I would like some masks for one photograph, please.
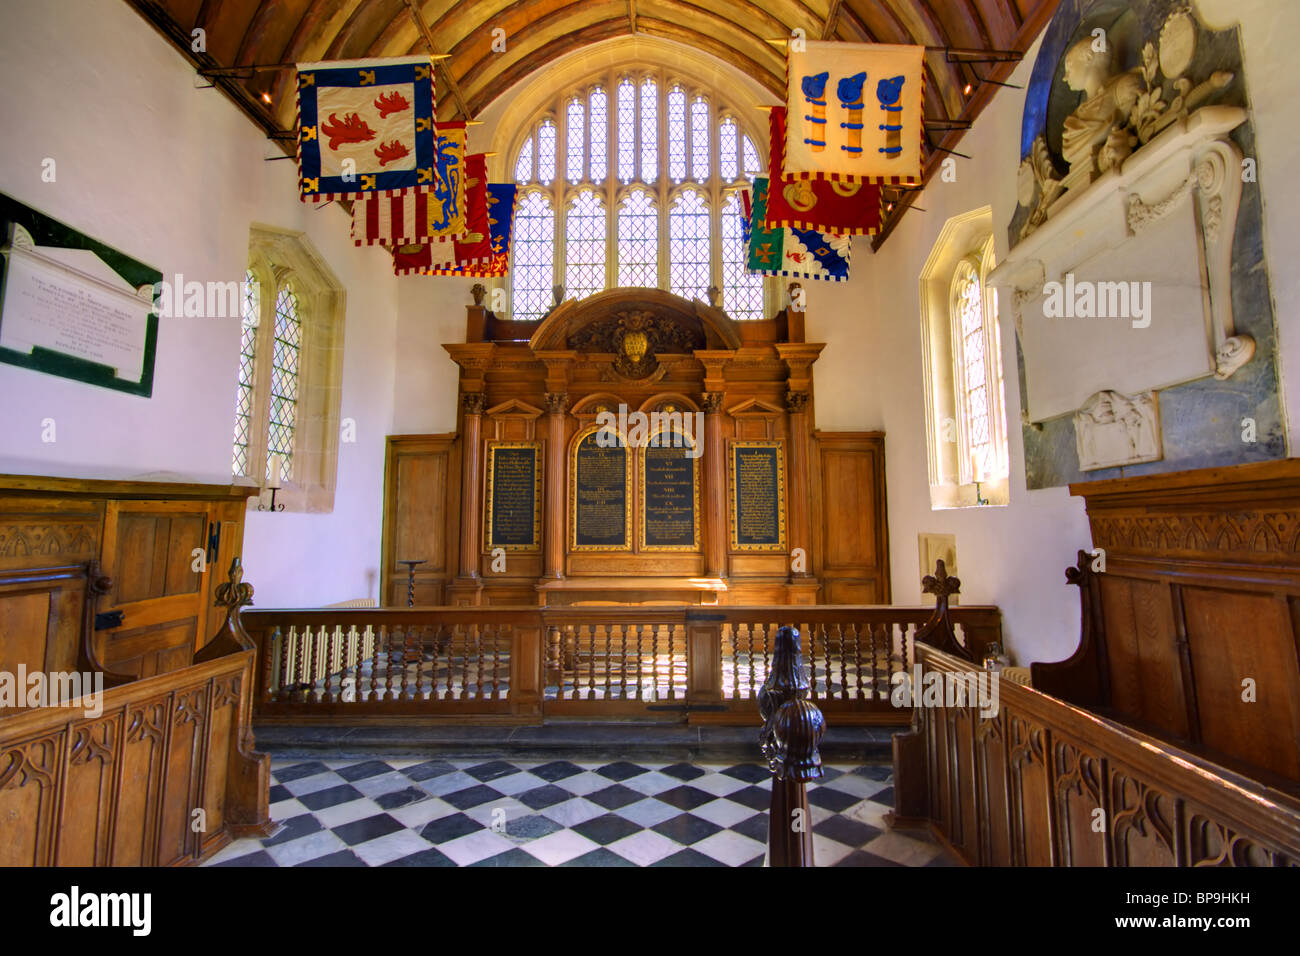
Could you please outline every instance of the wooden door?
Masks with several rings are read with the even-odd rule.
[[[111,590],[100,598],[96,610],[102,614],[121,613],[117,625],[97,624],[96,643],[100,659],[110,670],[142,678],[188,666],[195,649],[207,633],[210,575],[209,530],[219,506],[201,501],[110,500],[107,505],[101,560],[103,571],[113,580]]]
[[[886,604],[890,602],[890,587],[885,486],[884,437],[881,433],[817,432],[820,484],[818,496],[821,514],[821,565],[819,575],[822,585],[822,602],[829,604]]]

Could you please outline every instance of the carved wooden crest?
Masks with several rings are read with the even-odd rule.
[[[613,369],[621,376],[628,379],[639,380],[652,376],[660,366],[655,355],[666,352],[675,353],[688,352],[705,345],[701,331],[690,329],[673,318],[656,315],[650,311],[632,310],[618,313],[607,319],[592,323],[568,338],[568,347],[583,352],[614,353]]]

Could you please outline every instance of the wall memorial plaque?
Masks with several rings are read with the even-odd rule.
[[[641,493],[640,548],[647,551],[670,550],[698,550],[699,476],[698,457],[691,457],[695,450],[690,447],[673,447],[667,435],[660,434],[660,444],[652,442],[641,450]],[[682,445],[686,445],[686,439],[678,438]]]
[[[731,546],[734,551],[784,551],[786,547],[785,477],[783,445],[780,441],[732,441],[730,445],[729,475]]]
[[[0,193],[0,341],[0,361],[146,397],[152,393],[158,324],[153,292],[162,279],[162,273]]]
[[[571,548],[576,551],[631,550],[632,484],[632,460],[624,437],[613,431],[593,426],[578,437],[573,446],[570,464],[570,506]]]
[[[507,551],[535,551],[541,547],[542,490],[541,446],[539,442],[493,442],[488,444],[487,483],[484,539],[489,550],[499,547]]]

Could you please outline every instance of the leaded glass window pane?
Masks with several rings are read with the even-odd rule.
[[[624,184],[629,182],[636,176],[636,86],[630,78],[624,78],[620,83],[617,90],[617,163],[618,177]]]
[[[268,432],[266,477],[270,479],[273,458],[278,455],[282,463],[282,478],[287,480],[293,477],[293,455],[298,389],[299,358],[301,343],[301,325],[298,299],[291,286],[286,283],[278,291],[276,303],[272,357],[270,409]]]
[[[687,161],[686,148],[687,142],[686,95],[680,87],[674,86],[669,92],[667,98],[668,150],[668,175],[675,182],[681,182],[687,176]]]
[[[656,82],[648,77],[642,82],[640,90],[641,140],[640,174],[642,182],[652,185],[657,179],[659,162],[658,141],[658,99]]]
[[[669,213],[669,266],[670,290],[675,294],[688,298],[698,298],[707,302],[707,290],[710,284],[710,216],[701,193],[691,188],[680,194]]]
[[[566,294],[575,299],[580,299],[605,288],[606,230],[606,213],[601,199],[591,190],[583,189],[574,200],[568,212],[566,223],[566,240],[567,258],[565,278]]]
[[[590,180],[596,184],[603,183],[607,175],[608,167],[606,143],[608,126],[606,94],[603,88],[598,87],[591,92],[589,102],[590,124],[589,138],[590,166]]]
[[[701,97],[697,97],[691,104],[691,164],[692,178],[698,182],[705,182],[709,177],[709,135],[709,111],[707,101]]]
[[[719,170],[721,178],[727,182],[735,181],[739,174],[737,126],[731,118],[725,118],[719,126]]]
[[[988,384],[986,362],[984,292],[978,271],[971,262],[963,262],[958,268],[954,282],[955,326],[960,342],[960,381],[958,391],[965,426],[969,458],[972,480],[984,480],[992,475],[995,465],[993,441],[987,390]]]
[[[750,138],[746,135],[741,138],[743,143],[742,155],[745,175],[751,179],[762,172],[763,166],[760,160],[758,151]]]
[[[585,107],[581,100],[575,98],[568,104],[566,133],[567,137],[567,176],[570,182],[576,184],[582,180],[584,160],[584,147]]]
[[[618,286],[658,287],[658,214],[653,200],[648,192],[636,190],[625,199],[618,213],[617,229],[618,251]]]
[[[550,306],[552,298],[554,250],[555,246],[555,218],[550,201],[540,192],[530,192],[519,201],[516,212],[514,241],[512,251],[512,318],[517,321],[527,321],[541,318]]]
[[[249,452],[251,440],[256,366],[256,345],[257,333],[260,323],[260,286],[251,271],[246,273],[241,325],[241,342],[236,400],[236,414],[233,447],[232,475],[245,477],[249,470]]]
[[[732,193],[727,199],[721,212],[722,248],[722,275],[723,309],[734,320],[763,319],[763,282],[761,276],[747,271],[747,246],[743,232],[743,208],[737,193]]]
[[[556,126],[551,120],[545,120],[539,125],[537,134],[538,150],[538,179],[542,184],[549,185],[556,177]]]
[[[515,169],[515,181],[521,185],[529,182],[532,178],[533,160],[533,139],[530,135],[522,148]]]

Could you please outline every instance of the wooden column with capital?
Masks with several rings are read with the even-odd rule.
[[[460,551],[458,577],[475,583],[479,579],[478,564],[481,547],[481,502],[480,498],[481,418],[486,402],[486,396],[480,392],[463,393],[462,464]]]
[[[706,542],[706,561],[707,577],[722,578],[727,575],[726,467],[721,423],[724,395],[721,391],[704,393],[702,405],[705,414],[704,443],[707,513],[705,526],[709,531]]]
[[[545,467],[544,530],[544,578],[554,580],[564,578],[565,536],[565,471],[568,395],[563,392],[546,392],[545,397],[547,408],[547,450]]]
[[[803,560],[795,571],[795,562],[791,562],[791,579],[812,577],[808,564],[811,552],[810,523],[810,503],[811,479],[807,406],[810,396],[808,392],[791,390],[786,393],[785,400],[788,418],[790,458],[790,492],[788,499],[790,526],[790,550],[802,549]]]

